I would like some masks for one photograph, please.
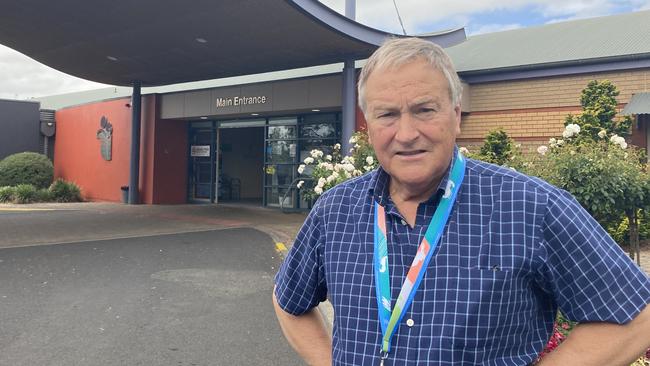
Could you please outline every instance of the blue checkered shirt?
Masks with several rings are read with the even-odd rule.
[[[599,225],[568,193],[541,181],[504,168],[468,159],[465,178],[444,233],[411,305],[398,327],[386,365],[528,365],[536,359],[551,335],[557,308],[574,321],[630,322],[650,301],[650,278],[633,263]],[[440,192],[418,206],[415,227],[408,226],[388,195],[389,176],[381,169],[331,188],[317,201],[275,278],[278,303],[286,312],[296,315],[305,313],[327,298],[332,303],[335,314],[333,333],[333,365],[377,365],[382,334],[378,317],[373,271],[373,200],[378,200],[385,208],[393,305],[437,204]],[[446,176],[439,186],[446,187]]]

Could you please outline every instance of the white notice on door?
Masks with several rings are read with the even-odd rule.
[[[210,145],[192,145],[191,148],[191,157],[210,157]]]

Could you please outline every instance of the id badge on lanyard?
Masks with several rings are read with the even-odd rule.
[[[452,167],[445,191],[429,224],[405,279],[393,308],[391,310],[391,297],[387,238],[385,209],[376,201],[374,205],[374,271],[379,319],[382,331],[382,343],[380,349],[380,365],[383,366],[391,350],[391,341],[396,330],[412,301],[440,239],[450,215],[459,190],[464,178],[466,162],[461,153],[457,149],[456,158]]]

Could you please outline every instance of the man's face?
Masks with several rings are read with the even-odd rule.
[[[367,80],[365,89],[367,123],[370,141],[381,165],[399,185],[411,188],[436,188],[430,186],[439,183],[450,163],[456,138],[460,131],[460,106],[453,106],[448,89],[448,83],[442,72],[434,68],[424,60],[419,59],[396,68],[380,69],[374,71]]]

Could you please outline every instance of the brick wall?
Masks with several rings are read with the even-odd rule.
[[[522,80],[484,83],[471,85],[470,96],[472,111],[463,115],[461,128],[462,132],[459,138],[459,144],[472,145],[481,144],[486,134],[491,130],[501,127],[513,138],[519,142],[531,145],[545,143],[551,137],[559,137],[564,129],[564,119],[569,114],[579,114],[581,110],[579,99],[581,92],[591,80],[611,80],[620,92],[618,99],[620,109],[630,100],[632,93],[650,90],[650,68],[620,72],[611,72]]]

